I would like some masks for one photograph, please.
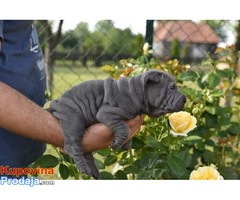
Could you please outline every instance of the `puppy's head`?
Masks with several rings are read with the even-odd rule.
[[[186,101],[186,96],[182,93],[179,90],[174,77],[168,73],[163,71],[152,69],[142,74],[141,78],[141,82],[143,87],[144,103],[144,113],[154,117],[159,117],[165,114],[175,112],[182,110]]]

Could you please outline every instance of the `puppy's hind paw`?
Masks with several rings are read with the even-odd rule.
[[[98,173],[95,173],[91,175],[95,180],[100,180],[101,179],[101,175],[98,171]]]
[[[86,159],[80,159],[82,160],[76,163],[76,164],[79,171],[84,174],[88,175],[92,175],[92,171],[90,167],[85,160]]]
[[[101,177],[100,173],[94,161],[94,158],[92,153],[84,153],[84,157],[87,162],[88,165],[91,169],[91,173],[90,175],[95,179],[99,180]]]

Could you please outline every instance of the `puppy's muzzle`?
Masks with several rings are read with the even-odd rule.
[[[182,110],[186,102],[186,97],[183,93],[179,93],[176,104],[176,108],[177,110],[175,111],[179,111]]]

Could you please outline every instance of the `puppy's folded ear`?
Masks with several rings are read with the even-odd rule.
[[[160,70],[156,70],[152,69],[154,70],[150,70],[144,73],[143,74],[141,80],[144,87],[148,84],[151,83],[157,83],[161,81],[163,74]]]
[[[156,94],[158,94],[159,93],[153,92],[148,93],[150,92],[148,91],[153,91],[157,89],[160,89],[159,85],[160,87],[161,83],[159,82],[163,82],[164,76],[164,72],[154,69],[152,69],[142,74],[141,81],[143,89],[143,93],[144,105],[145,109],[144,109],[147,114],[150,113],[149,100],[149,98],[154,99],[155,99]],[[150,96],[149,94],[151,94],[151,98]]]

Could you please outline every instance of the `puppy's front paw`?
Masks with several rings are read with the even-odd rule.
[[[122,145],[122,143],[116,141],[112,141],[114,142],[110,145],[110,148],[115,149],[117,149],[121,147]]]
[[[132,139],[130,140],[122,146],[122,149],[125,150],[129,150],[131,148],[132,144]]]

